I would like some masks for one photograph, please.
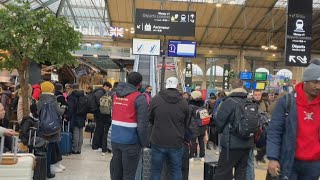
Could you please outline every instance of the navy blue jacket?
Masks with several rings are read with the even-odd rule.
[[[271,121],[268,129],[267,138],[267,156],[269,160],[276,160],[280,162],[281,168],[281,175],[282,175],[281,179],[290,179],[291,171],[294,163],[296,143],[297,123],[296,98],[295,100],[296,95],[295,92],[292,96],[290,111],[285,110],[287,109],[286,96],[282,97],[279,99],[271,118]],[[289,112],[287,116],[286,112]]]

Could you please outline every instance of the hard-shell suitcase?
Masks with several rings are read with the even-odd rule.
[[[31,151],[35,156],[35,164],[34,171],[33,180],[46,180],[47,176],[47,159],[46,152],[35,152],[34,148],[36,144],[37,130],[37,128],[32,127],[31,129],[30,127],[29,135],[28,146],[33,148],[30,149]],[[32,134],[32,131],[34,131],[34,134],[33,139],[31,138]]]
[[[112,125],[112,123],[108,131],[107,142],[107,150],[108,148],[111,152],[112,150],[111,139]]]
[[[17,154],[18,138],[19,137],[13,137],[14,149],[13,148],[14,153],[7,153],[3,154],[4,144],[4,137],[1,137],[0,158],[0,180],[32,180],[34,172],[33,169],[35,161],[35,158],[33,154],[25,153]]]
[[[63,155],[67,155],[71,154],[72,150],[72,135],[70,131],[70,123],[68,120],[68,124],[67,131],[65,131],[64,122],[63,120],[63,132],[61,132],[61,141],[59,143],[60,153]]]
[[[215,173],[216,168],[218,164],[218,162],[205,162],[204,165],[204,180],[213,180],[213,177]]]

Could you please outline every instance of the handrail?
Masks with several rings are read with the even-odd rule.
[[[134,72],[138,72],[139,62],[139,56],[137,55],[135,55],[135,57],[133,69]]]

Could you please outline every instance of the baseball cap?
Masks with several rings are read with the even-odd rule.
[[[176,89],[179,83],[178,84],[178,79],[175,77],[169,77],[166,81],[166,89],[172,88]]]

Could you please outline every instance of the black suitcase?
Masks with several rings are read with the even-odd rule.
[[[204,180],[213,180],[213,177],[215,173],[216,168],[218,164],[218,162],[205,162],[204,165]]]
[[[44,153],[44,155],[36,155],[35,158],[36,156],[35,162],[36,160],[36,164],[34,168],[34,175],[33,180],[46,180],[47,176],[47,157]]]

